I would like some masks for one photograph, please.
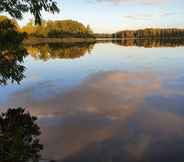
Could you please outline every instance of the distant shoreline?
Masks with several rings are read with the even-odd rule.
[[[184,36],[183,38],[179,37],[163,37],[151,38],[153,37],[147,38],[115,38],[111,37],[107,38],[89,38],[75,38],[71,37],[61,38],[52,38],[46,37],[48,38],[40,37],[27,37],[23,42],[24,45],[32,45],[45,44],[50,43],[48,44],[55,43],[86,43],[96,43],[111,42],[121,40],[184,40]]]

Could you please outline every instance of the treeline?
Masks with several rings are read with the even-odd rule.
[[[19,37],[21,41],[27,34],[27,36],[40,37],[44,37],[65,38],[69,37],[80,38],[86,38],[86,37],[90,38],[94,38],[93,32],[89,25],[86,26],[81,23],[77,21],[69,20],[45,21],[43,20],[41,24],[42,25],[35,25],[34,21],[32,21],[28,22],[25,26],[21,27],[19,25],[14,19],[9,19],[8,17],[4,16],[0,16],[0,41],[3,41],[4,39],[9,40],[13,40],[18,41],[15,39],[11,39],[22,35],[22,37]]]
[[[134,30],[127,30],[118,32],[113,34],[113,38],[134,38],[138,39],[145,38],[154,38],[152,39],[157,38],[183,38],[184,40],[184,29],[171,28],[165,29],[159,29],[147,28],[149,29],[136,30],[132,31]]]
[[[26,33],[31,36],[42,37],[52,37],[56,38],[69,37],[95,37],[93,36],[93,32],[88,24],[87,26],[86,26],[79,22],[71,20],[62,20],[52,21],[48,20],[50,21],[42,21],[41,25],[35,25],[33,21],[31,21],[22,28],[21,31]]]
[[[127,38],[140,39],[145,38],[154,39],[171,38],[184,39],[184,29],[170,28],[167,29],[151,28],[136,30],[127,30],[118,32],[113,34],[99,33],[93,33],[93,32],[89,25],[86,26],[81,23],[77,21],[69,20],[62,20],[52,21],[50,20],[46,21],[42,21],[41,25],[37,25],[32,21],[28,22],[25,26],[21,27],[19,25],[14,19],[8,19],[8,18],[4,16],[0,16],[0,40],[1,42],[5,41],[7,42],[11,41],[20,42],[25,38],[25,36],[33,37],[50,38],[105,38]]]

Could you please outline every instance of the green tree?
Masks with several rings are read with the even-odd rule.
[[[37,24],[41,24],[41,11],[43,11],[50,12],[54,14],[55,12],[59,12],[59,7],[58,9],[57,4],[55,0],[1,0],[0,3],[0,12],[5,12],[9,13],[12,17],[19,19],[21,19],[22,18],[24,13],[29,12],[33,15],[35,19],[35,23]]]
[[[40,151],[41,151],[43,147],[39,142],[38,136],[41,134],[40,129],[36,123],[36,117],[31,116],[29,113],[25,112],[25,110],[21,108],[16,108],[18,109],[10,109],[5,113],[0,114],[0,161],[3,162],[27,162],[31,161],[34,162],[38,162],[38,161],[40,157]]]

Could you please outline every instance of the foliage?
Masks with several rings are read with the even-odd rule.
[[[57,4],[55,0],[1,0],[0,3],[0,12],[5,12],[9,13],[12,17],[19,19],[21,19],[22,18],[24,13],[29,12],[34,15],[36,25],[37,24],[41,24],[41,12],[44,11],[53,13],[58,12],[59,12],[59,7],[58,9]]]
[[[81,23],[76,21],[70,20],[60,20],[56,21],[42,21],[41,25],[40,26],[36,25],[34,25],[33,21],[31,21],[26,25],[22,28],[22,32],[25,32],[29,34],[30,35],[41,37],[78,37],[87,37],[91,36],[93,32],[92,31],[89,25],[87,26],[85,26]]]
[[[9,19],[8,18],[4,16],[0,16],[0,63],[0,85],[6,85],[8,82],[9,81],[13,83],[14,82],[20,83],[21,80],[25,77],[24,75],[25,67],[22,65],[21,64],[23,61],[24,57],[28,56],[27,55],[27,52],[25,48],[22,46],[22,42],[25,36],[25,33],[21,33],[20,34],[18,25],[16,21]]]
[[[91,29],[90,25],[87,25],[86,29],[89,34],[93,34],[93,30]]]
[[[118,33],[113,34],[113,37],[118,38],[184,38],[184,29],[177,29],[173,28],[169,29],[170,28],[166,29],[160,29],[154,28],[156,29],[149,28],[147,29],[131,31],[131,30],[116,32]]]
[[[4,16],[0,16],[0,41],[2,45],[2,43],[6,44],[8,43],[17,44],[21,43],[26,35],[24,34],[26,33],[20,33],[19,30],[20,30],[18,24],[15,20],[8,19],[8,18]]]
[[[8,18],[4,16],[0,16],[0,40],[1,42],[5,42],[20,43],[27,35],[37,37],[56,37],[54,38],[60,37],[58,38],[67,37],[80,37],[78,38],[85,37],[94,37],[93,32],[89,25],[86,26],[81,23],[77,21],[69,20],[47,21],[43,21],[42,20],[41,25],[35,25],[33,20],[27,23],[24,27],[20,28],[18,24],[15,20],[11,19],[8,19]],[[16,39],[11,39],[14,38]]]
[[[5,113],[0,114],[0,161],[3,162],[27,162],[31,160],[31,161],[36,162],[39,160],[40,156],[40,151],[41,151],[43,147],[39,142],[38,136],[41,134],[40,129],[36,123],[36,117],[31,116],[29,113],[25,112],[25,110],[21,108],[16,108],[18,109],[10,109]]]

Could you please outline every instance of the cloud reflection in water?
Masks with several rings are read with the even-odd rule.
[[[170,87],[163,87],[163,81],[157,75],[150,73],[140,73],[117,71],[111,71],[96,74],[92,76],[78,86],[63,93],[58,93],[54,96],[45,99],[39,100],[32,96],[26,94],[32,94],[31,88],[16,93],[9,98],[9,104],[14,103],[20,105],[27,105],[32,113],[40,117],[40,124],[42,128],[42,141],[45,145],[45,149],[43,153],[44,157],[51,159],[70,161],[114,161],[118,162],[127,161],[148,161],[152,162],[175,161],[179,162],[184,160],[183,156],[184,144],[184,121],[181,115],[177,115],[177,111],[181,111],[181,105],[184,105],[182,98],[176,100],[175,96],[177,91],[174,88],[172,93],[172,88],[167,94],[165,90]],[[170,105],[177,106],[176,111],[167,109],[166,105]],[[161,97],[167,100],[167,104],[161,100],[157,100]],[[39,84],[34,88],[39,90]],[[181,94],[179,88],[177,94]]]

